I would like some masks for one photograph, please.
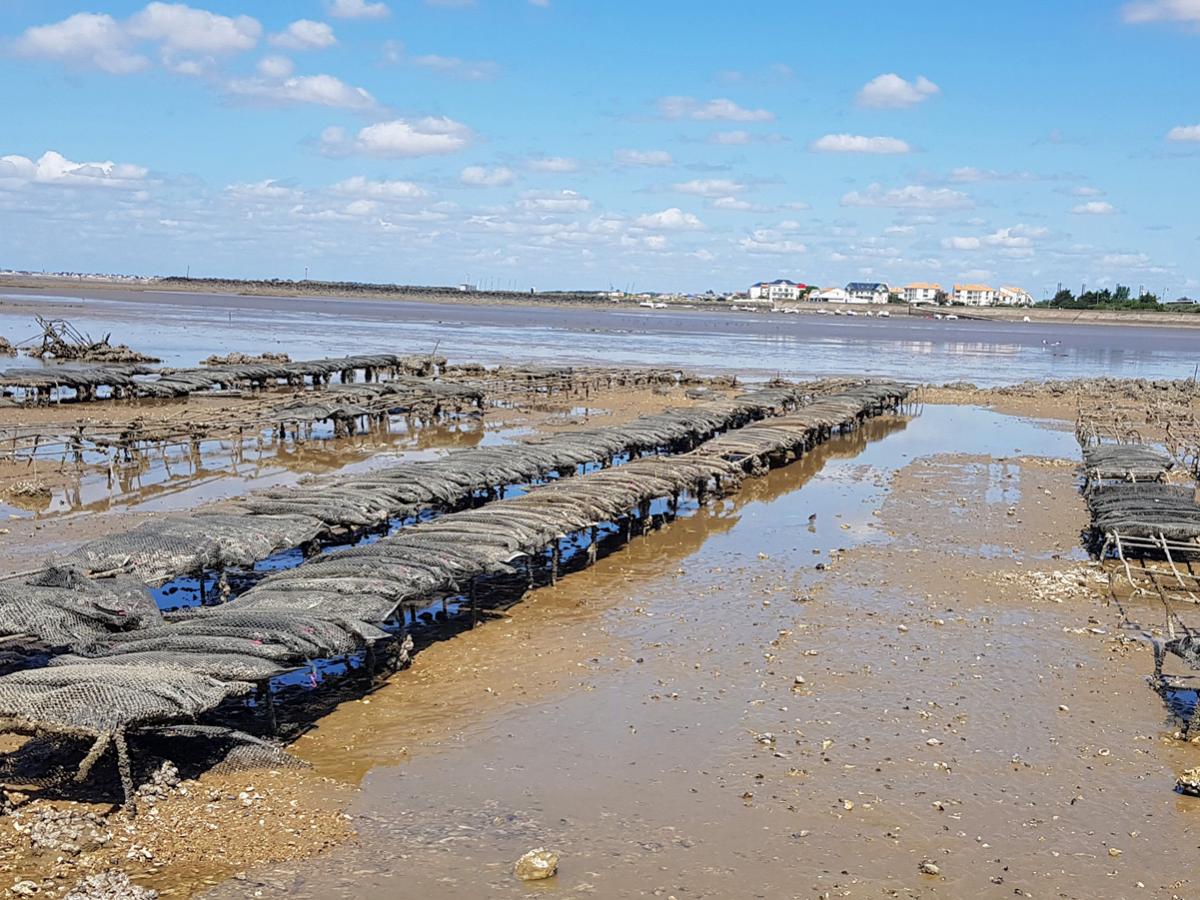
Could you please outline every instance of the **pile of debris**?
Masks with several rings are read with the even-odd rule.
[[[108,334],[98,341],[79,331],[66,320],[58,319],[45,319],[38,315],[37,320],[42,329],[41,344],[30,348],[27,352],[29,356],[40,359],[51,358],[60,361],[73,361],[103,363],[156,363],[162,360],[135,351],[123,344],[112,345]]]
[[[11,357],[17,355],[17,349],[4,337],[0,335],[0,356],[6,356]]]
[[[290,363],[292,358],[286,353],[264,352],[260,354],[247,354],[235,351],[223,356],[215,354],[211,355],[205,359],[201,360],[200,365],[207,366],[244,365],[282,363]]]

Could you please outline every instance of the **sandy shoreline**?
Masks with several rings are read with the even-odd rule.
[[[0,872],[38,883],[40,896],[61,896],[83,871],[117,867],[169,897],[357,898],[394,896],[396,887],[433,900],[472,896],[523,898],[528,888],[511,876],[512,860],[533,846],[551,845],[563,853],[558,887],[574,896],[781,897],[906,895],[1118,897],[1148,885],[1145,896],[1188,896],[1193,878],[1168,864],[1194,849],[1197,802],[1171,793],[1174,776],[1197,761],[1195,747],[1173,738],[1174,721],[1145,682],[1151,651],[1122,634],[1117,610],[1105,603],[1103,577],[1078,544],[1088,516],[1077,488],[1078,448],[1071,427],[1087,385],[1033,385],[1015,389],[929,389],[923,407],[874,419],[576,572],[538,589],[482,626],[429,644],[405,670],[316,718],[287,749],[311,768],[192,770],[156,800],[153,818],[110,814],[102,791],[19,804],[22,818],[0,814]],[[612,424],[689,400],[681,390],[637,389],[533,401],[484,416],[527,436]],[[5,567],[150,518],[134,496],[126,509],[7,522]],[[46,809],[94,812],[115,836],[104,845],[56,859],[32,852],[26,823]],[[1123,383],[1129,403],[1190,402],[1194,388]],[[353,465],[372,465],[387,449],[329,447]],[[100,403],[75,408],[124,420],[138,408]],[[75,416],[70,406],[37,412],[43,418]],[[246,490],[271,471],[244,472]]]

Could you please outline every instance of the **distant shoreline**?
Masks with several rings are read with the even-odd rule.
[[[629,308],[638,306],[633,297],[615,301],[600,293],[561,291],[530,293],[510,291],[461,291],[447,287],[434,287],[318,282],[259,281],[228,279],[186,279],[182,278],[135,280],[95,277],[0,275],[0,290],[27,291],[32,300],[39,292],[70,294],[72,287],[84,287],[92,291],[205,294],[219,296],[320,298],[377,301],[440,303],[451,305],[491,305],[533,307],[550,305],[601,308]],[[1200,328],[1200,314],[1130,310],[1085,310],[997,307],[940,307],[941,314],[1002,322],[1023,322],[1027,316],[1031,323],[1119,325]],[[668,312],[702,311],[741,312],[746,315],[769,315],[767,311],[744,311],[735,303],[694,300],[685,302],[667,301]],[[887,309],[892,316],[934,316],[928,308],[890,304],[886,306],[845,306],[857,313]],[[800,314],[833,313],[840,305],[824,303],[798,303],[790,305]]]

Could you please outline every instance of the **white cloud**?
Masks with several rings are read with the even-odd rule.
[[[300,191],[283,185],[272,178],[261,182],[232,184],[226,187],[225,192],[239,199],[260,200],[286,200],[293,201],[299,199],[302,195]]]
[[[152,2],[129,20],[126,26],[128,33],[137,38],[161,42],[166,50],[210,54],[222,54],[254,49],[263,29],[257,20],[244,15],[233,18],[190,7],[182,3]]]
[[[368,125],[358,132],[357,139],[351,149],[371,155],[386,157],[412,157],[453,153],[465,148],[473,135],[467,126],[446,117],[425,117],[417,120],[399,119]]]
[[[568,190],[562,190],[555,192],[528,192],[521,197],[519,204],[523,209],[534,212],[562,213],[579,212],[587,212],[591,207],[591,201],[576,192]]]
[[[494,187],[507,185],[512,183],[514,179],[514,174],[511,169],[502,166],[489,169],[483,166],[476,165],[465,167],[460,174],[460,181],[466,185],[482,187]]]
[[[648,166],[668,166],[673,164],[673,158],[669,152],[662,150],[645,151],[633,149],[619,149],[614,152],[614,159],[619,163],[625,165]]]
[[[1074,206],[1069,212],[1080,215],[1111,215],[1117,212],[1116,208],[1110,203],[1106,201],[1092,201]]]
[[[703,230],[705,226],[701,220],[693,214],[685,212],[678,208],[674,207],[654,213],[649,213],[639,216],[632,221],[636,227],[649,229],[682,231],[695,230]]]
[[[93,67],[110,74],[128,74],[142,70],[149,65],[149,60],[131,50],[128,37],[122,28],[111,16],[105,14],[79,13],[57,23],[29,28],[14,42],[14,49],[23,56],[53,59],[67,64]]]
[[[741,145],[750,144],[752,137],[749,132],[742,130],[726,131],[716,132],[710,135],[709,142],[722,145]]]
[[[1145,268],[1151,261],[1150,257],[1143,253],[1111,253],[1102,256],[1099,261],[1101,265],[1112,267],[1135,268]]]
[[[1008,255],[1015,255],[1017,251],[1022,251],[1020,255],[1025,255],[1024,251],[1030,251],[1035,241],[1049,235],[1049,228],[1019,224],[1015,226],[1002,228],[982,237],[947,237],[940,242],[945,249],[966,250],[977,250],[986,247],[996,248]]]
[[[1158,21],[1181,21],[1200,22],[1200,0],[1136,0],[1125,5],[1122,11],[1124,21],[1132,23],[1142,23]]]
[[[1012,171],[1006,172],[989,169],[981,169],[974,167],[959,167],[952,170],[949,177],[950,182],[963,183],[975,183],[989,181],[1032,181],[1038,179],[1035,174],[1025,171]]]
[[[365,2],[365,0],[331,0],[327,4],[328,13],[333,17],[351,19],[370,19],[387,17],[390,13],[388,6],[382,2]]]
[[[266,78],[276,80],[284,79],[292,74],[294,66],[291,60],[285,56],[274,55],[262,58],[256,66],[259,73]]]
[[[745,189],[745,185],[729,179],[695,179],[682,183],[678,183],[673,186],[674,190],[681,193],[710,197],[720,197],[740,193]]]
[[[917,104],[940,92],[938,86],[924,76],[920,76],[912,83],[894,73],[886,73],[878,76],[867,83],[858,93],[857,100],[861,106],[876,108],[906,108]]]
[[[811,143],[811,149],[818,152],[885,154],[902,154],[910,152],[911,148],[905,141],[896,138],[879,136],[870,137],[846,134],[828,134]]]
[[[724,120],[729,121],[770,121],[775,118],[774,114],[764,109],[748,109],[740,106],[732,100],[721,98],[705,101],[685,96],[670,96],[662,98],[658,101],[658,107],[663,117],[669,119],[688,119],[700,121]]]
[[[1200,142],[1200,124],[1189,126],[1178,126],[1171,129],[1167,135],[1167,139],[1171,141],[1182,142]]]
[[[287,77],[282,79],[265,78],[259,79],[239,79],[228,82],[225,87],[229,94],[278,105],[309,104],[356,110],[364,110],[376,107],[376,101],[364,88],[348,85],[332,75],[320,75]]]
[[[415,199],[427,196],[428,192],[414,182],[402,180],[370,180],[363,176],[354,176],[334,184],[331,188],[332,192],[353,196],[383,200]]]
[[[487,80],[495,77],[499,69],[496,63],[484,60],[480,61],[465,60],[457,57],[431,54],[411,58],[411,64],[461,79],[475,81]]]
[[[982,241],[976,237],[955,237],[942,238],[941,246],[946,249],[959,250],[966,251],[977,250],[982,247]]]
[[[284,31],[270,37],[270,42],[277,46],[298,50],[327,48],[337,43],[333,30],[327,23],[305,19],[301,19],[291,23]]]
[[[578,161],[572,158],[560,157],[540,157],[529,160],[527,164],[530,169],[541,172],[562,173],[572,172],[578,170]]]
[[[805,244],[790,239],[776,229],[755,229],[750,235],[739,240],[738,245],[742,250],[752,254],[775,255],[802,254],[808,252]]]
[[[755,208],[753,204],[748,201],[731,196],[727,196],[718,198],[712,201],[711,206],[717,209],[740,211],[749,211]]]
[[[0,187],[15,189],[31,183],[80,187],[123,188],[138,188],[144,185],[148,171],[145,167],[129,164],[121,164],[110,161],[80,163],[69,160],[56,151],[47,151],[35,161],[19,155],[0,156]]]
[[[850,191],[840,199],[843,206],[921,209],[958,209],[969,208],[974,205],[970,197],[962,192],[946,188],[933,189],[919,185],[911,185],[894,189],[884,189],[879,183],[869,185],[866,191]]]

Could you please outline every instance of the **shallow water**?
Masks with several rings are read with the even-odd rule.
[[[316,860],[276,868],[214,891],[212,897],[518,897],[544,891],[563,896],[734,896],[811,896],[797,886],[822,880],[816,858],[798,872],[789,854],[806,852],[796,836],[827,823],[828,812],[811,806],[788,812],[762,805],[781,787],[756,782],[772,761],[752,758],[754,719],[795,715],[762,700],[763,681],[790,685],[793,671],[814,671],[825,659],[805,659],[800,670],[773,664],[778,642],[801,641],[809,606],[795,603],[847,550],[896,541],[877,517],[896,472],[915,459],[946,453],[1060,457],[1077,452],[1072,435],[976,408],[933,406],[914,419],[886,416],[818,448],[797,463],[748,482],[735,496],[638,540],[587,570],[530,595],[516,625],[498,621],[456,639],[428,666],[421,659],[364,703],[345,704],[293,748],[321,774],[362,783],[363,791],[351,811],[360,840]],[[544,843],[564,852],[563,873],[548,885],[522,885],[509,875],[510,862],[526,850]],[[845,616],[873,616],[899,601],[865,591]],[[1019,479],[999,491],[985,490],[977,502],[1006,506],[1023,501]],[[860,726],[848,718],[805,733],[817,742],[825,732],[852,741]],[[814,838],[831,870],[856,866],[837,857],[837,840]],[[820,691],[812,701],[793,700],[809,717],[841,716],[844,710],[823,710]],[[510,675],[494,655],[518,654],[523,661]],[[894,690],[934,689],[934,681],[891,686]],[[798,756],[790,741],[780,742],[784,756]],[[858,784],[874,782],[864,764]],[[872,758],[896,750],[884,743]],[[879,831],[898,820],[878,819]]]
[[[897,314],[888,319],[698,311],[649,311],[620,308],[481,306],[394,301],[257,297],[155,292],[90,292],[78,298],[12,291],[0,295],[0,332],[15,342],[35,332],[30,303],[44,314],[61,316],[95,337],[111,331],[114,339],[178,365],[192,365],[212,353],[286,350],[296,359],[353,353],[373,349],[410,353],[437,351],[457,361],[676,366],[703,371],[731,370],[760,376],[873,375],[934,382],[965,380],[988,386],[1031,379],[1098,377],[1184,378],[1194,374],[1200,331],[1184,328],[933,320]],[[4,366],[28,364],[24,359],[4,362]]]

